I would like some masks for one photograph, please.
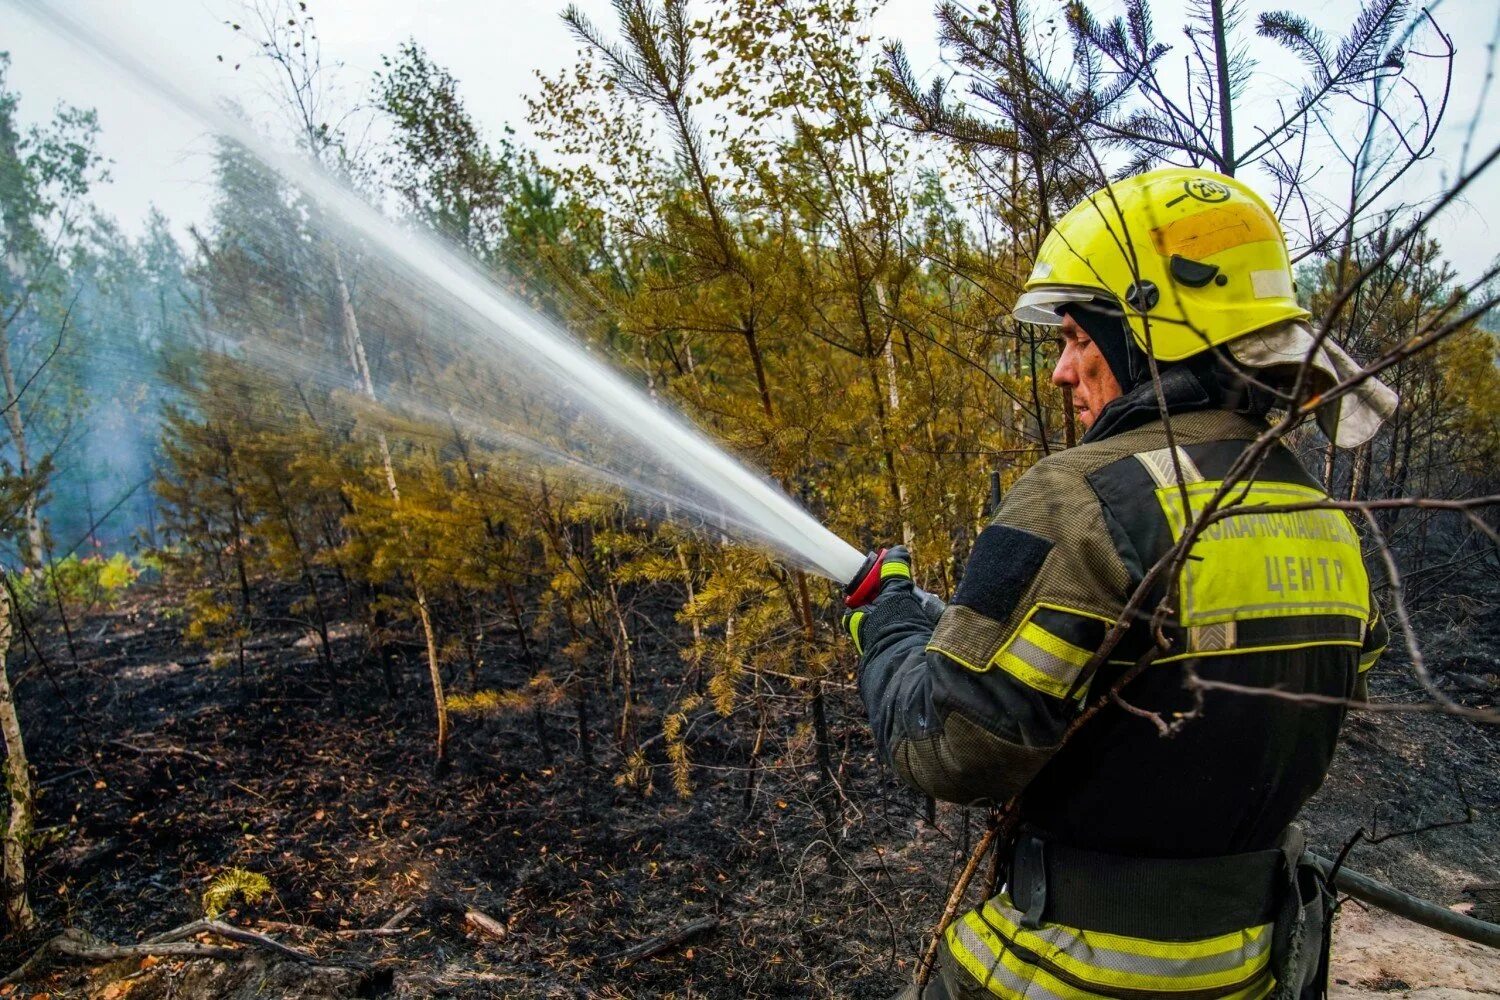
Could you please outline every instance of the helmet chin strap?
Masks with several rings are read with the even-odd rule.
[[[1149,361],[1130,333],[1122,316],[1079,304],[1067,304],[1057,311],[1069,315],[1082,327],[1099,349],[1120,386],[1122,393],[1126,393],[1151,379]]]

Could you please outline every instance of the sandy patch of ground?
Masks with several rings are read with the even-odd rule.
[[[1342,908],[1334,929],[1331,999],[1338,1000],[1369,997],[1418,998],[1422,1000],[1479,1000],[1486,997],[1500,997],[1500,950],[1457,939],[1378,910],[1364,911],[1351,901]]]

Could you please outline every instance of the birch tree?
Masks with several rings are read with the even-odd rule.
[[[4,419],[11,456],[6,459],[20,479],[34,487],[21,496],[22,561],[36,569],[46,561],[46,538],[40,509],[41,495],[50,467],[48,450],[32,435],[29,419],[39,404],[33,385],[60,348],[67,333],[68,311],[56,307],[67,285],[66,260],[86,207],[84,199],[102,163],[94,148],[97,125],[93,112],[62,106],[49,124],[23,131],[17,121],[19,95],[7,88],[8,54],[0,52],[0,259],[0,384]]]
[[[314,21],[303,3],[257,2],[246,11],[258,26],[258,44],[273,69],[283,104],[309,154],[325,167],[349,178],[356,170],[356,159],[345,143],[340,121],[329,119],[324,67]],[[330,241],[328,247],[328,277],[336,302],[340,330],[358,391],[371,401],[377,400],[368,357],[355,306],[343,248]],[[414,604],[422,630],[436,713],[436,768],[441,772],[447,765],[448,713],[437,642],[427,590],[419,571],[413,571],[411,583]],[[401,496],[389,441],[384,431],[376,430],[375,437],[385,483],[394,508],[400,511]]]

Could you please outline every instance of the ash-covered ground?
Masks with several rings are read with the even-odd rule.
[[[232,867],[264,874],[273,892],[257,904],[236,903],[224,919],[271,935],[316,957],[308,963],[261,954],[225,961],[134,958],[102,966],[39,961],[5,996],[172,997],[887,997],[906,981],[985,817],[942,805],[929,824],[926,803],[877,767],[856,696],[847,682],[827,685],[843,821],[830,832],[812,800],[817,784],[804,695],[784,685],[770,694],[772,725],[751,784],[747,740],[709,712],[692,727],[693,795],[684,801],[674,792],[659,733],[662,707],[678,694],[683,666],[667,643],[639,649],[640,731],[655,780],[649,793],[616,784],[623,760],[605,723],[592,732],[592,759],[583,759],[569,702],[534,712],[456,720],[450,772],[435,777],[431,761],[433,713],[419,655],[410,656],[393,699],[349,626],[335,628],[339,661],[330,675],[292,621],[254,636],[243,674],[182,643],[175,594],[145,587],[120,606],[74,623],[72,651],[60,635],[39,641],[46,658],[12,656],[40,797],[32,890],[42,930],[0,947],[9,970],[66,927],[126,945],[201,917],[208,883]],[[1305,815],[1315,848],[1332,855],[1363,828],[1348,864],[1443,905],[1474,903],[1464,890],[1500,880],[1500,731],[1439,714],[1364,714],[1350,721],[1333,773]],[[1362,912],[1341,941],[1342,996],[1421,994],[1467,975],[1477,991],[1500,961],[1478,945],[1468,973],[1413,957],[1455,942],[1414,936],[1398,962],[1404,925]],[[1494,703],[1496,623],[1481,614],[1428,643],[1438,681],[1474,705]],[[452,689],[522,685],[529,675],[514,636],[493,637],[480,677],[456,670]],[[1376,669],[1378,699],[1418,698],[1399,650]],[[469,910],[491,917],[501,932],[478,931]],[[295,593],[260,595],[290,608]],[[369,934],[402,913],[398,926]]]

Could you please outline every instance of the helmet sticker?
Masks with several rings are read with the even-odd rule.
[[[1227,249],[1255,242],[1280,241],[1281,235],[1274,219],[1251,203],[1240,201],[1204,209],[1150,230],[1150,235],[1158,253],[1165,257],[1175,254],[1201,261]]]
[[[1200,202],[1215,203],[1226,201],[1230,198],[1231,192],[1229,187],[1215,180],[1204,177],[1192,177],[1183,182],[1184,193],[1166,203],[1166,207],[1171,207],[1190,197]]]
[[[1052,265],[1046,261],[1038,260],[1035,264],[1030,276],[1030,280],[1043,280],[1051,276],[1052,270]]]
[[[1257,299],[1266,298],[1292,298],[1294,294],[1293,282],[1289,271],[1279,270],[1253,270],[1250,275],[1254,295]]]

